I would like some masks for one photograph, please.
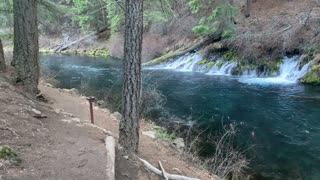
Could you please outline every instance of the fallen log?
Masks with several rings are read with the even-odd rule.
[[[160,176],[164,177],[163,174],[164,173],[167,177],[168,179],[175,180],[201,180],[199,179],[190,177],[179,175],[175,175],[166,173],[158,169],[145,160],[144,160],[140,158],[139,158],[148,169],[154,173]]]
[[[194,45],[190,47],[186,48],[183,48],[178,50],[174,52],[172,52],[152,60],[147,62],[143,64],[144,66],[153,65],[166,61],[170,59],[173,59],[184,55],[190,52],[196,51],[197,50],[212,43],[217,42],[221,40],[221,37],[219,36],[208,36],[206,37]]]
[[[88,38],[94,36],[96,36],[96,32],[93,32],[77,40],[67,44],[68,45],[63,45],[55,49],[55,51],[60,51],[58,52],[64,51],[70,48],[70,46],[72,46],[79,43]]]

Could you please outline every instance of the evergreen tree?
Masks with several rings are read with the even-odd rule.
[[[142,44],[143,22],[143,0],[126,0],[125,11],[125,38],[124,51],[123,72],[123,76],[124,80],[123,87],[122,118],[120,124],[119,132],[120,132],[119,138],[119,142],[126,152],[130,153],[138,151],[139,137],[140,104],[141,102],[141,60]]]
[[[34,95],[38,93],[39,69],[39,51],[38,36],[37,13],[37,0],[13,0],[14,20],[14,55],[13,59],[12,64],[15,68],[16,74],[16,83],[23,86],[26,91]]]
[[[209,7],[212,7],[211,10],[211,14],[210,12],[208,16],[205,16],[201,17],[198,23],[195,27],[193,27],[192,31],[201,35],[209,35],[220,36],[223,38],[228,38],[232,36],[234,34],[235,30],[233,18],[236,14],[237,10],[233,5],[233,1],[232,0],[222,1],[222,0],[215,2],[219,6],[213,7],[212,8],[213,1],[215,0],[191,0],[188,4],[192,11],[192,13],[198,14],[199,13],[203,10]]]

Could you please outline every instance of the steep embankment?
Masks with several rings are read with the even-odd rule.
[[[235,0],[234,4],[240,11],[234,19],[235,23],[236,33],[232,38],[222,40],[218,43],[207,45],[201,48],[192,48],[197,51],[202,56],[203,60],[199,64],[206,64],[210,67],[217,63],[217,55],[223,58],[225,62],[231,62],[238,61],[237,66],[232,73],[236,75],[243,74],[244,71],[255,69],[260,74],[266,75],[271,75],[279,70],[282,58],[287,55],[302,55],[299,60],[299,69],[310,61],[310,71],[301,81],[306,83],[319,84],[320,80],[320,74],[319,57],[320,49],[318,44],[320,43],[320,3],[316,0],[307,1],[303,0],[295,0],[291,1],[283,0],[278,1],[270,0],[263,1],[261,0],[254,1],[251,5],[251,16],[246,18],[244,14],[246,3],[245,1]],[[185,48],[181,48],[177,50],[171,48],[175,51],[169,51],[165,53],[161,57],[145,64],[154,64],[165,61],[172,58],[178,52],[185,50],[185,54],[191,49]],[[193,45],[186,44],[184,45],[191,47]],[[194,43],[199,42],[199,40],[194,40]]]

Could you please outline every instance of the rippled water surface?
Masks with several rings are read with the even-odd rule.
[[[257,173],[261,179],[293,179],[320,180],[320,87],[306,86],[290,82],[279,82],[269,79],[209,75],[204,73],[149,69],[143,71],[147,83],[156,83],[159,89],[167,98],[166,106],[171,113],[183,119],[190,116],[199,123],[203,124],[209,127],[217,121],[221,121],[222,117],[239,123],[239,139],[242,147],[247,147],[255,146],[249,150],[247,155],[252,159],[251,166]],[[90,95],[101,97],[110,93],[117,94],[122,93],[119,89],[111,92],[110,89],[121,86],[121,65],[117,62],[110,59],[54,55],[41,57],[42,66],[51,73],[56,75],[55,79],[61,83],[59,87],[68,88],[91,89]],[[105,93],[100,92],[105,89]]]

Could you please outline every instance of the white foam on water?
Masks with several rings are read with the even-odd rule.
[[[169,69],[183,71],[193,71],[195,67],[201,59],[201,56],[200,56],[196,54],[190,54],[183,56],[175,60],[163,63],[150,67],[145,67],[145,69],[154,69],[152,70],[161,69]]]
[[[305,65],[300,69],[299,68],[299,56],[295,56],[291,58],[285,57],[282,62],[280,66],[279,73],[279,75],[275,77],[261,78],[255,77],[251,78],[243,77],[239,78],[239,82],[250,84],[258,84],[262,85],[275,84],[290,84],[297,83],[299,79],[303,77],[308,71],[310,67],[309,63]]]
[[[279,71],[277,76],[271,77],[258,77],[256,69],[249,70],[245,70],[241,73],[242,75],[238,78],[239,82],[243,83],[252,84],[260,84],[264,85],[273,84],[288,84],[297,83],[299,79],[303,77],[310,69],[310,64],[305,64],[300,70],[299,65],[299,56],[292,57],[284,57],[280,66]],[[150,67],[145,67],[145,69],[169,69],[188,72],[193,71],[201,72],[205,73],[209,75],[215,75],[232,76],[232,69],[238,66],[237,62],[232,62],[228,61],[224,62],[222,59],[215,61],[215,64],[208,70],[206,64],[199,64],[202,58],[200,55],[194,54],[187,54],[183,56],[174,60]]]
[[[216,65],[219,64],[221,60],[219,61],[211,68],[207,74],[210,75],[222,75],[231,76],[232,74],[232,69],[236,67],[237,66],[237,62],[230,62],[228,61],[223,63],[220,68]]]

